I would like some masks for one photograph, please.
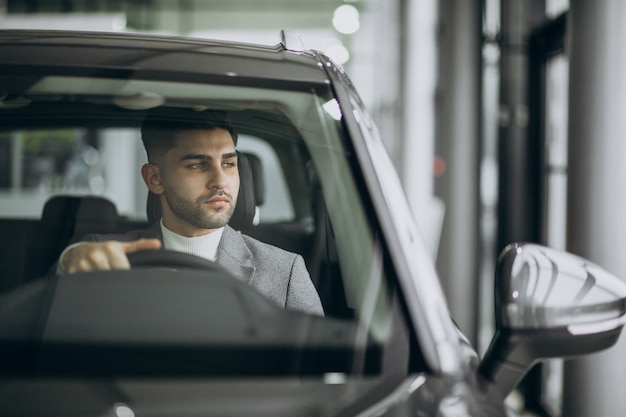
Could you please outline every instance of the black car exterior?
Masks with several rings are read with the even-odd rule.
[[[324,256],[304,256],[326,307],[325,319],[278,309],[215,270],[209,284],[198,269],[134,268],[130,271],[93,273],[75,278],[44,273],[26,274],[32,240],[17,238],[35,233],[42,220],[6,215],[2,220],[2,265],[7,271],[0,304],[0,406],[1,415],[121,415],[394,416],[500,416],[509,414],[503,400],[532,363],[542,358],[582,354],[608,347],[618,339],[623,323],[626,292],[617,278],[573,256],[534,245],[512,245],[503,253],[496,276],[498,329],[492,348],[482,361],[451,319],[429,252],[424,245],[378,131],[345,72],[320,52],[293,50],[284,42],[273,47],[207,40],[133,34],[0,30],[0,122],[3,138],[38,137],[33,132],[65,132],[72,128],[97,133],[101,154],[106,149],[121,160],[123,153],[104,145],[111,129],[135,131],[148,110],[158,108],[169,114],[215,108],[231,112],[236,126],[252,145],[269,144],[285,172],[286,191],[293,206],[291,217],[240,228],[243,232],[278,245],[304,241],[300,248],[307,253],[321,237]],[[577,288],[590,273],[597,279],[587,298],[563,300],[552,287]],[[119,216],[115,228],[140,226],[146,220]],[[229,294],[245,303],[223,303],[218,295],[193,297],[202,293]],[[545,279],[556,283],[539,294],[528,289]],[[66,187],[53,185],[49,194],[67,193]],[[12,193],[2,194],[8,208]]]

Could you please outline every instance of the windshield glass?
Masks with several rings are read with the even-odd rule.
[[[398,300],[380,233],[342,122],[342,110],[328,86],[312,85],[294,89],[70,75],[30,76],[4,80],[11,88],[0,104],[0,201],[3,279],[0,290],[0,332],[4,373],[40,375],[213,376],[306,376],[341,384],[352,378],[381,378],[386,368],[385,346],[393,344],[398,334]],[[146,260],[135,260],[132,269],[70,273],[57,263],[66,246],[81,241],[133,240],[154,229],[165,249],[181,249],[177,239],[172,219],[181,219],[188,186],[171,178],[178,170],[196,183],[213,181],[213,168],[224,184],[235,180],[233,168],[238,170],[239,189],[236,209],[226,228],[243,237],[247,259],[239,265],[238,250],[224,247],[231,234],[225,229],[209,267],[160,252]],[[230,153],[230,136],[220,136],[224,149],[200,151],[183,147],[196,142],[192,134],[148,158],[143,141],[148,120],[158,136],[188,123],[194,127],[186,132],[200,132],[196,118],[217,114],[225,115],[236,136],[236,156]],[[408,344],[403,342],[394,366],[408,372]],[[211,196],[201,201],[217,211],[230,202]],[[180,161],[172,155],[184,148]]]

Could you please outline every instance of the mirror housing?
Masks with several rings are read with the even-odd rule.
[[[626,283],[598,266],[582,258],[565,252],[534,244],[512,244],[505,248],[499,258],[495,278],[496,332],[479,368],[479,373],[488,380],[495,383],[504,397],[512,391],[532,365],[540,359],[575,356],[603,350],[615,344],[618,339],[626,319]]]

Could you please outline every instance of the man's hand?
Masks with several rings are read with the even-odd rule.
[[[96,270],[130,269],[130,265],[127,254],[143,250],[155,250],[161,248],[161,242],[157,239],[140,239],[135,241],[129,242],[108,241],[104,242],[84,242],[72,247],[63,254],[59,262],[62,269],[67,273],[86,272]]]

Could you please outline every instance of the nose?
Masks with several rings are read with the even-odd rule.
[[[220,164],[214,164],[209,172],[207,180],[207,189],[224,189],[227,183],[226,178],[226,174],[223,168]]]

